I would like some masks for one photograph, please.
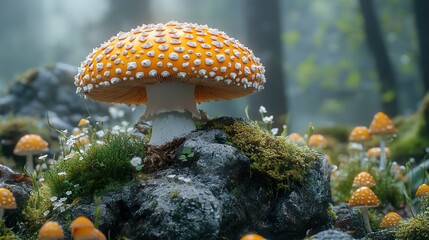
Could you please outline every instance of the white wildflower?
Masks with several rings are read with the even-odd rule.
[[[267,113],[267,111],[265,107],[264,106],[260,106],[259,111],[261,114]]]
[[[40,160],[44,161],[47,157],[49,155],[45,154],[47,155],[43,155],[38,158]]]
[[[273,128],[272,127],[271,132],[273,135],[277,135],[279,130],[278,128]]]
[[[72,194],[72,191],[66,191],[66,195],[68,196]]]
[[[272,115],[270,116],[263,117],[263,119],[262,119],[264,123],[271,123],[273,120],[273,116]]]
[[[40,182],[44,182],[46,180],[44,178],[40,178],[39,181]]]
[[[55,202],[58,198],[56,196],[54,196],[49,199],[53,202]]]
[[[83,160],[83,156],[80,156],[79,159],[80,161]]]
[[[103,130],[100,130],[96,132],[96,135],[100,138],[102,138],[105,134]]]
[[[142,159],[139,157],[133,157],[130,162],[133,167],[136,167],[142,164]]]
[[[58,176],[66,175],[66,172],[60,172],[59,171]]]
[[[44,218],[45,217],[51,212],[48,210],[46,210],[43,214]]]
[[[63,197],[58,200],[61,202],[63,202],[67,200],[67,197]]]
[[[61,213],[65,211],[65,207],[63,205],[62,207],[61,205],[60,210]]]

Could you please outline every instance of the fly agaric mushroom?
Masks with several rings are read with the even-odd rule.
[[[374,147],[369,149],[368,148],[367,154],[366,152],[367,157],[372,158],[376,158],[380,157],[381,153],[381,151],[379,147]],[[384,150],[386,157],[389,157],[390,155],[390,149],[387,147],[386,146]]]
[[[143,25],[126,33],[120,32],[91,53],[82,64],[75,79],[78,93],[97,101],[113,103],[138,104],[147,104],[143,119],[151,119],[153,128],[150,144],[161,145],[166,143],[195,129],[192,117],[201,118],[200,113],[195,104],[206,101],[232,99],[260,91],[264,88],[265,78],[264,74],[265,70],[260,61],[251,51],[237,40],[229,37],[224,32],[202,25],[171,21],[166,24],[155,24]]]
[[[360,172],[354,179],[354,180],[351,186],[359,188],[362,187],[367,187],[371,188],[376,186],[376,182],[371,174],[367,172]]]
[[[41,228],[38,235],[38,240],[57,240],[64,239],[64,232],[62,227],[56,222],[52,221],[49,221],[45,223]]]
[[[319,134],[314,134],[310,136],[308,140],[308,146],[311,147],[325,148],[327,145],[327,141],[325,137],[323,135]]]
[[[387,228],[396,227],[402,219],[400,215],[395,212],[390,212],[385,215],[380,223],[379,227],[382,228]]]
[[[26,156],[26,171],[31,174],[34,170],[33,157],[33,155],[42,153],[48,151],[48,144],[41,136],[34,134],[27,134],[20,138],[16,145],[14,149],[14,154],[22,156]]]
[[[372,231],[370,225],[368,215],[368,208],[372,208],[376,207],[380,205],[380,201],[379,200],[375,194],[370,188],[366,187],[362,187],[353,192],[353,193],[348,203],[349,207],[359,208],[361,211],[366,230],[370,233]]]
[[[429,185],[425,184],[421,184],[418,188],[415,195],[417,196],[415,197],[421,197],[429,195]]]
[[[265,238],[258,234],[248,234],[240,238],[240,240],[266,240]]]
[[[380,158],[379,169],[381,170],[385,169],[385,168],[387,164],[386,154],[384,150],[386,146],[386,144],[385,137],[396,133],[396,128],[390,118],[385,114],[381,112],[378,112],[374,117],[371,123],[369,128],[372,135],[379,135],[380,137]]]
[[[349,136],[349,141],[353,143],[359,145],[357,146],[359,149],[359,156],[361,168],[363,166],[364,162],[364,151],[363,142],[371,140],[372,138],[368,128],[364,126],[356,126],[351,132]]]
[[[3,219],[4,209],[16,209],[16,207],[17,207],[15,198],[12,192],[9,190],[5,188],[0,188],[0,219]]]

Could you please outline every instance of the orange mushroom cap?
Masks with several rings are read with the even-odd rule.
[[[34,134],[27,134],[20,138],[17,143],[14,149],[14,154],[19,155],[36,154],[48,151],[48,144],[41,136]]]
[[[349,136],[349,141],[352,142],[362,142],[367,141],[372,139],[368,128],[364,126],[356,126],[351,132]]]
[[[319,134],[315,134],[311,135],[308,141],[308,146],[311,147],[318,147],[323,148],[327,146],[327,141],[325,137],[323,135]]]
[[[363,207],[367,208],[372,207],[376,207],[380,205],[380,201],[379,200],[375,194],[370,188],[366,187],[361,187],[355,191],[352,195],[348,203],[350,207],[363,208]]]
[[[62,227],[56,222],[52,221],[48,221],[42,226],[39,232],[38,237],[39,240],[53,240],[64,239],[64,232]]]
[[[98,229],[94,229],[95,232],[97,236],[97,240],[107,240],[106,236],[100,231]]]
[[[395,212],[390,212],[385,215],[380,223],[379,227],[382,228],[388,228],[397,226],[402,219],[400,215]]]
[[[376,182],[371,174],[367,172],[361,172],[355,177],[352,186],[355,187],[367,187],[371,188],[376,186]]]
[[[89,120],[88,120],[84,118],[79,121],[78,126],[79,127],[89,124]]]
[[[4,188],[0,188],[0,208],[3,209],[14,209],[17,207],[15,198],[12,192],[8,189]]]
[[[240,240],[266,240],[265,238],[258,234],[248,234],[240,238]]]
[[[374,117],[370,125],[369,130],[370,128],[370,133],[374,135],[391,135],[396,133],[396,128],[391,120],[387,115],[382,112],[378,112]]]
[[[74,81],[78,92],[98,101],[114,103],[137,104],[145,104],[147,101],[146,86],[162,82],[182,82],[196,85],[194,93],[196,102],[237,98],[258,91],[262,90],[265,82],[264,69],[259,58],[255,57],[251,50],[244,46],[237,40],[228,36],[224,32],[202,25],[171,21],[165,24],[150,24],[140,26],[126,33],[121,32],[94,50],[81,65]]]
[[[366,153],[368,157],[373,157],[377,158],[380,157],[380,148],[378,147],[375,147],[368,149],[367,153]],[[387,147],[385,147],[386,158],[387,157],[391,156],[390,155],[390,149]]]
[[[72,236],[74,240],[99,240],[99,236],[95,228],[90,228],[86,227],[88,228],[78,228],[73,230],[75,231],[72,231]]]
[[[297,144],[304,144],[305,146],[305,141],[303,137],[298,133],[292,133],[288,135],[288,138],[295,142]]]
[[[426,184],[421,184],[418,188],[416,192],[416,196],[419,197],[425,196],[429,195],[429,186]]]
[[[81,229],[94,229],[95,227],[91,220],[83,216],[79,216],[81,217],[77,217],[71,224],[70,227],[72,234],[73,235],[76,230]]]

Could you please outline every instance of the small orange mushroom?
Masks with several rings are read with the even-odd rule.
[[[43,225],[39,231],[38,238],[38,240],[57,240],[64,239],[64,232],[62,227],[56,222],[52,221],[48,221]]]
[[[319,134],[314,134],[310,136],[308,140],[308,146],[310,147],[314,147],[325,148],[327,145],[327,140],[323,135]]]
[[[305,141],[303,137],[298,133],[292,133],[288,135],[288,138],[295,142],[298,145],[305,145]]]
[[[380,201],[379,200],[375,194],[370,188],[366,187],[362,187],[353,192],[353,193],[348,203],[349,207],[359,208],[361,211],[363,218],[364,223],[366,228],[368,232],[372,232],[371,227],[369,222],[368,213],[368,208],[372,208],[376,207],[380,205]]]
[[[376,186],[376,182],[372,175],[370,173],[366,172],[360,172],[354,179],[352,186],[355,187],[359,188],[362,187],[367,187],[371,188]]]
[[[386,154],[384,150],[386,146],[385,136],[395,134],[397,130],[390,118],[385,114],[381,112],[378,112],[374,117],[371,123],[369,128],[372,135],[379,135],[380,137],[380,160],[379,169],[381,170],[385,169],[385,168],[387,164]]]
[[[429,185],[425,184],[421,184],[418,188],[415,195],[417,196],[415,197],[421,197],[429,195]]]
[[[48,144],[41,136],[34,134],[27,134],[20,138],[17,143],[14,149],[14,154],[22,156],[26,156],[26,169],[28,173],[32,173],[34,171],[33,156],[35,154],[39,154],[48,151]]]
[[[248,234],[240,238],[240,240],[266,240],[265,238],[258,234],[252,233],[254,234]]]
[[[367,154],[366,152],[367,156],[367,157],[372,158],[376,158],[380,157],[381,151],[382,150],[378,147],[374,147],[369,149],[368,148]],[[386,146],[384,150],[387,158],[388,157],[390,156],[390,149],[387,147]]]
[[[379,227],[382,228],[387,228],[396,227],[402,219],[400,215],[395,212],[390,212],[385,215],[380,223]]]
[[[80,216],[75,219],[70,225],[72,236],[74,240],[106,240],[105,236],[102,232],[95,228],[94,224],[87,218],[83,216]]]
[[[351,132],[349,136],[349,141],[352,142],[362,142],[367,141],[372,139],[370,132],[368,128],[364,126],[356,126]]]
[[[2,219],[4,213],[4,209],[14,209],[17,207],[15,198],[12,192],[9,190],[5,188],[0,188],[0,219]]]

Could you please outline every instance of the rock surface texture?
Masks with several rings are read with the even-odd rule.
[[[328,212],[331,196],[329,184],[330,166],[322,156],[314,165],[302,186],[293,185],[289,191],[282,193],[270,193],[250,172],[250,159],[244,155],[236,148],[228,144],[226,135],[221,130],[203,130],[192,133],[180,147],[188,147],[192,149],[194,156],[168,168],[149,175],[143,180],[135,180],[123,186],[121,190],[102,197],[100,202],[97,206],[101,213],[100,229],[105,232],[110,231],[111,236],[125,236],[136,239],[236,239],[248,232],[257,232],[270,239],[299,239],[304,237],[308,230],[317,232],[328,228],[332,220]],[[72,216],[86,215],[93,218],[96,206],[90,201],[83,203],[72,210]]]

